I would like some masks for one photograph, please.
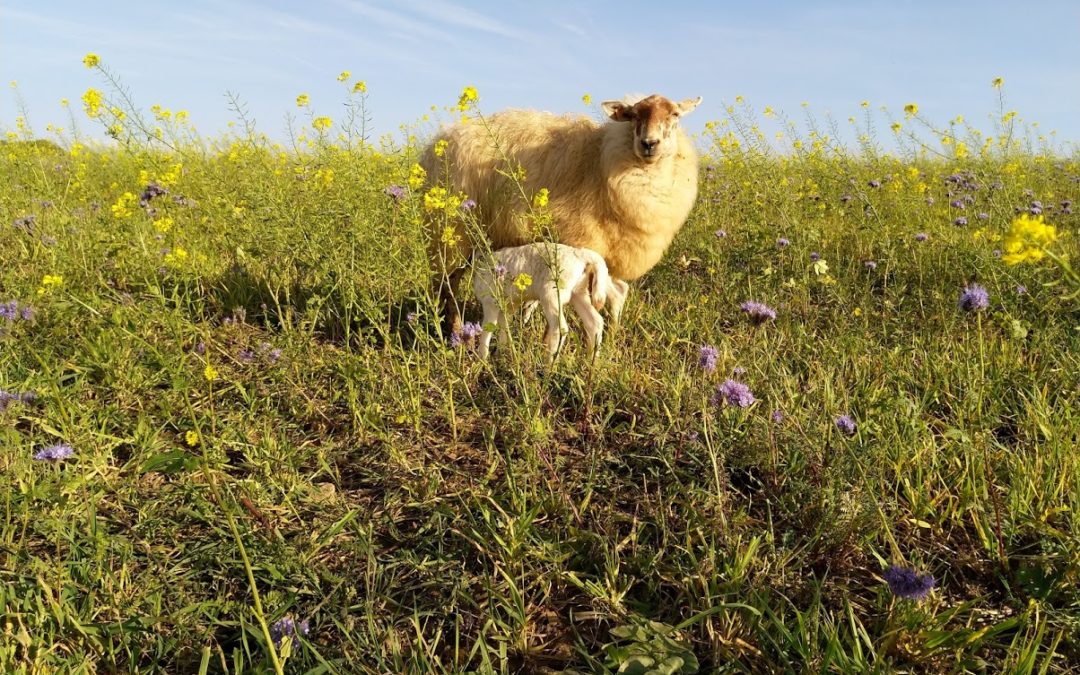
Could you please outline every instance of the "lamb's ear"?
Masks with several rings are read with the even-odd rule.
[[[602,111],[611,119],[618,122],[634,120],[633,108],[620,101],[606,101],[601,104]]]
[[[694,99],[685,99],[678,104],[678,107],[680,115],[685,115],[693,111],[702,101],[702,97],[699,96]]]

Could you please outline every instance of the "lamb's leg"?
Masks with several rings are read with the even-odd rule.
[[[539,302],[535,300],[528,300],[524,306],[524,310],[523,323],[528,323],[529,319],[530,320],[539,304]]]
[[[586,337],[586,342],[590,355],[594,355],[599,349],[603,334],[604,322],[602,317],[592,304],[587,293],[576,293],[571,297],[570,302],[582,322]]]
[[[547,324],[543,339],[548,351],[548,363],[552,362],[561,348],[567,329],[567,325],[560,304],[553,296],[544,300],[542,304]]]
[[[483,331],[480,338],[479,345],[479,356],[483,359],[489,358],[490,344],[493,333],[492,329],[499,330],[501,334],[505,332],[504,325],[500,330],[501,321],[501,312],[494,298],[486,298],[482,300],[483,310]]]
[[[466,271],[466,267],[459,267],[442,276],[438,281],[439,285],[438,291],[439,307],[443,311],[444,321],[444,330],[446,336],[459,332],[462,328],[461,310],[457,300],[459,295],[460,283]]]
[[[612,278],[608,294],[608,305],[610,309],[611,323],[613,329],[617,329],[620,323],[621,315],[630,290],[629,284],[625,281]]]

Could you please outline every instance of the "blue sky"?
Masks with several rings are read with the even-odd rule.
[[[639,3],[633,2],[402,0],[395,2],[372,0],[119,2],[5,0],[0,6],[0,74],[3,82],[16,81],[39,136],[48,122],[68,126],[58,101],[66,96],[75,106],[86,87],[109,88],[80,62],[87,52],[95,52],[124,82],[140,105],[189,110],[192,122],[203,134],[216,135],[233,118],[224,95],[228,90],[243,99],[262,130],[279,139],[298,93],[308,93],[315,113],[341,119],[345,87],[335,79],[344,69],[367,82],[374,128],[380,135],[417,120],[434,105],[452,105],[465,85],[477,86],[485,113],[512,106],[589,113],[581,98],[586,91],[597,102],[629,93],[662,93],[674,99],[702,95],[704,103],[685,123],[693,132],[723,115],[722,106],[741,94],[757,111],[768,105],[798,121],[804,100],[816,114],[829,113],[844,125],[849,116],[859,116],[861,100],[888,107],[900,118],[904,103],[916,102],[926,117],[940,124],[959,114],[986,131],[998,103],[991,79],[1003,76],[1008,108],[1064,141],[1080,142],[1080,2],[1068,0],[1029,3],[893,1]],[[13,91],[0,93],[0,127],[11,129],[18,111]],[[101,132],[83,118],[82,129]],[[883,119],[880,136],[890,135]]]

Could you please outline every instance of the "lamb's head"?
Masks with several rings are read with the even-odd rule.
[[[655,93],[632,104],[620,101],[607,101],[602,104],[602,108],[609,118],[617,122],[630,122],[634,123],[633,142],[633,150],[636,156],[643,161],[650,163],[677,152],[677,140],[675,132],[678,128],[680,117],[693,111],[701,102],[701,96],[694,99],[686,99],[677,103]]]

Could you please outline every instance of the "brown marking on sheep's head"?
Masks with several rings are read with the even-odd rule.
[[[638,158],[649,163],[677,152],[677,140],[675,132],[678,127],[680,117],[693,111],[701,102],[702,98],[688,99],[676,103],[660,95],[654,94],[631,105],[620,101],[607,101],[602,104],[602,110],[615,122],[634,122],[633,151]]]

